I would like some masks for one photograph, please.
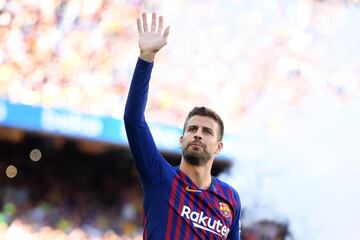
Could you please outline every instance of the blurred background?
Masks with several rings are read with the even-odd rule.
[[[233,185],[239,191],[242,202],[242,238],[246,240],[277,240],[286,239],[309,240],[360,239],[360,187],[360,27],[360,1],[352,0],[166,0],[86,0],[0,0],[0,239],[77,239],[142,239],[142,195],[139,180],[128,148],[122,119],[127,93],[138,54],[136,19],[144,11],[161,13],[171,28],[168,44],[157,57],[152,77],[146,115],[159,149],[172,164],[177,165],[180,159],[179,139],[183,122],[189,110],[198,105],[205,105],[218,111],[225,123],[224,151],[217,157],[212,173]]]

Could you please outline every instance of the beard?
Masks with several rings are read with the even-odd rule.
[[[192,143],[189,143],[184,149],[183,147],[182,153],[185,161],[191,165],[196,166],[200,166],[205,165],[209,160],[210,162],[211,155],[207,150],[205,145],[202,145],[202,147],[199,146],[198,148],[202,148],[204,150],[202,151],[195,151],[188,148],[190,148]]]

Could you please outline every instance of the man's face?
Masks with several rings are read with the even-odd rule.
[[[222,148],[222,143],[219,139],[220,132],[218,123],[210,117],[195,115],[188,120],[183,136],[180,138],[180,142],[182,149],[183,156],[186,161],[192,165],[199,166],[206,164],[209,161],[217,154],[219,153]]]

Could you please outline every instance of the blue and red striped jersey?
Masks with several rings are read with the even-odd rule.
[[[239,194],[229,185],[213,176],[211,186],[205,190],[200,189],[188,176],[177,167],[171,166],[164,158],[157,149],[144,115],[147,99],[149,85],[153,64],[139,58],[136,65],[125,108],[124,120],[129,144],[135,164],[141,179],[144,195],[143,203],[144,211],[144,239],[153,239],[158,240],[162,239],[173,240],[179,239],[200,240],[208,239],[215,240],[225,239],[240,240],[240,214],[241,208]]]

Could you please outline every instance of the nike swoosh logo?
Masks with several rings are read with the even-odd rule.
[[[186,188],[186,191],[191,192],[203,192],[201,190],[191,189],[190,189],[188,185]]]

